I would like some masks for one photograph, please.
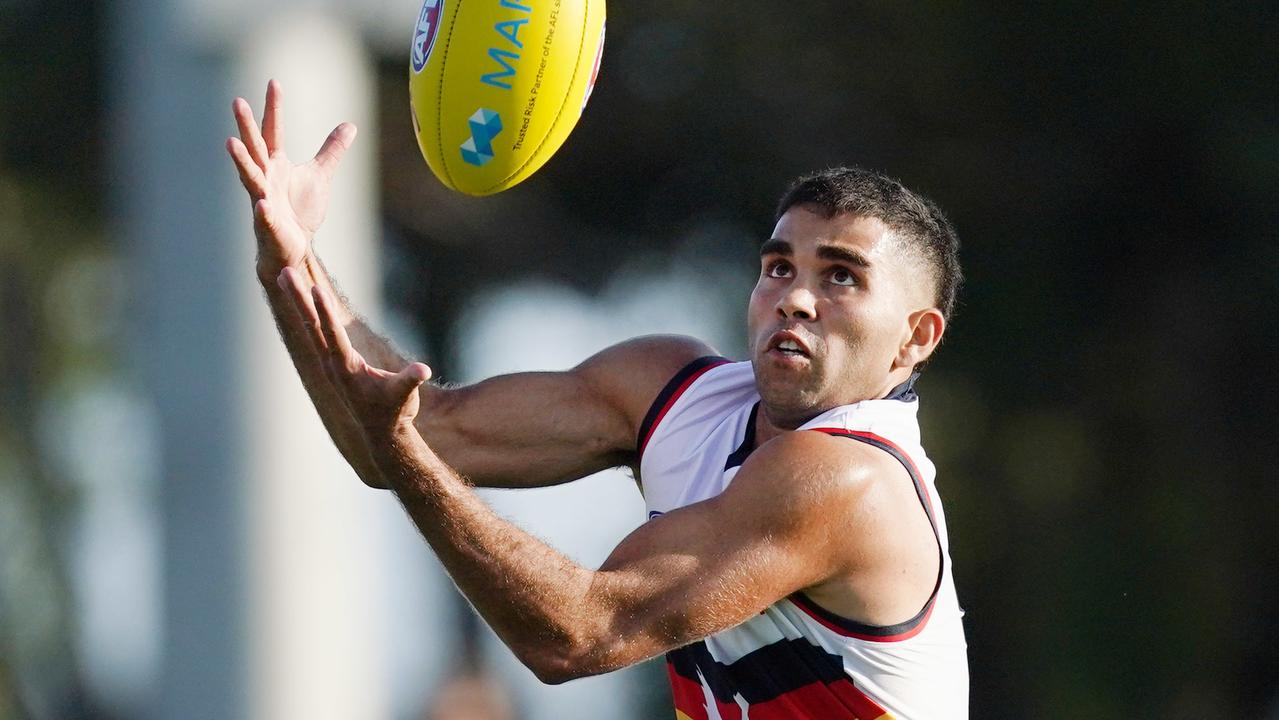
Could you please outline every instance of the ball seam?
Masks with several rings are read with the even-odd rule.
[[[451,37],[457,18],[463,7],[463,0],[455,0],[456,4],[455,9],[450,18],[449,28],[445,40],[439,75],[439,79],[437,92],[436,113],[437,146],[441,164],[441,169],[445,177],[446,185],[457,190],[457,185],[453,180],[447,166],[447,157],[444,150],[442,137],[444,120],[442,109],[444,82],[447,66],[448,52],[451,46]]]
[[[567,106],[570,95],[566,94],[548,131],[539,142],[534,150],[519,167],[498,183],[484,190],[481,194],[489,194],[499,190],[513,178],[519,175],[539,154],[541,150],[553,133],[563,114],[563,110]],[[586,0],[586,6],[583,15],[582,29],[579,35],[579,46],[573,72],[569,85],[570,90],[574,85],[581,69],[582,50],[585,44],[586,34],[590,19],[591,0]]]

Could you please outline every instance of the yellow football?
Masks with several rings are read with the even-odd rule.
[[[605,33],[605,0],[425,0],[417,20],[410,55],[410,104],[417,142],[431,170],[447,187],[472,195],[490,195],[518,184],[542,166],[566,140],[585,107],[597,76]]]

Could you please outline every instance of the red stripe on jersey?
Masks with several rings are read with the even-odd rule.
[[[829,685],[813,683],[783,694],[768,702],[749,706],[749,717],[753,720],[785,720],[791,718],[801,718],[805,720],[875,720],[888,719],[892,717],[879,705],[855,687],[850,680],[843,679]]]
[[[860,720],[892,720],[893,716],[878,704],[853,685],[852,681],[842,680],[829,686],[833,694],[839,697],[847,705],[854,710]]]
[[[699,682],[677,675],[668,663],[668,669],[677,717],[683,716],[693,720],[706,720],[717,715],[724,720],[741,720],[745,714],[752,720],[892,720],[893,716],[846,678],[827,684],[814,682],[781,694],[765,702],[750,704],[742,712],[746,701],[726,703],[714,698],[716,715],[711,714],[707,707],[709,692]]]
[[[702,687],[697,681],[685,678],[677,673],[672,664],[667,662],[667,670],[671,685],[675,710],[693,720],[708,720],[708,714],[705,707],[705,692]]]

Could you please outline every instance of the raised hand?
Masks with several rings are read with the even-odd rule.
[[[310,161],[296,165],[291,163],[284,150],[283,105],[280,84],[272,79],[268,84],[261,131],[246,100],[237,97],[231,106],[241,137],[228,139],[226,145],[253,206],[255,231],[258,241],[258,274],[264,280],[274,280],[283,268],[290,267],[302,270],[310,255],[314,235],[322,223],[328,208],[331,180],[342,157],[354,141],[357,130],[352,123],[341,123],[328,136],[315,156]]]

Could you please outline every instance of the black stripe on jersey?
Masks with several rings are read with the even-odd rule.
[[[938,582],[925,605],[915,617],[901,623],[885,626],[876,626],[857,622],[831,612],[818,605],[801,592],[794,593],[789,599],[802,610],[823,620],[828,624],[836,626],[847,634],[861,639],[887,641],[908,635],[922,624],[930,615],[936,600],[940,584],[940,576]]]
[[[729,360],[720,356],[704,356],[693,361],[677,372],[658,395],[650,407],[639,429],[636,447],[638,452],[642,454],[646,442],[662,414],[674,400],[681,387],[689,377],[702,371],[710,366],[727,363]]]
[[[915,384],[920,375],[917,371],[904,382],[893,388],[883,399],[888,400],[897,400],[905,402],[913,402],[919,399],[914,389]]]
[[[758,400],[750,412],[743,439],[740,445],[728,456],[724,469],[726,471],[734,467],[741,466],[749,455],[755,448],[756,423],[760,405]]]
[[[695,683],[699,682],[698,670],[717,700],[731,705],[735,695],[740,694],[748,704],[762,703],[815,682],[829,684],[848,677],[844,672],[841,656],[829,653],[803,639],[784,639],[754,650],[730,664],[720,663],[712,657],[703,640],[667,653],[667,661],[675,673]]]
[[[907,634],[919,627],[929,616],[937,598],[944,574],[944,557],[940,536],[926,488],[913,463],[901,449],[884,439],[865,433],[827,429],[818,430],[833,436],[845,437],[874,446],[890,454],[905,468],[915,487],[917,495],[933,530],[938,549],[939,565],[936,583],[926,603],[916,616],[904,622],[887,626],[868,625],[845,618],[822,608],[801,592],[795,593],[791,599],[804,610],[853,635],[869,639],[888,639]]]
[[[732,468],[741,466],[755,448],[755,437],[756,423],[760,404],[757,400],[751,411],[742,443],[728,456],[724,469],[726,471]],[[913,402],[919,399],[914,389],[914,385],[920,374],[915,372],[904,382],[894,387],[883,399],[907,402]]]

